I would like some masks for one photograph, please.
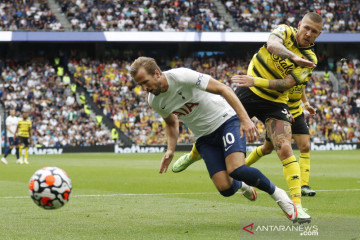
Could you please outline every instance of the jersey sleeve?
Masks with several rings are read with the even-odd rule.
[[[290,27],[284,24],[280,24],[282,25],[279,25],[273,30],[271,34],[272,34],[283,40],[285,42],[288,37],[290,37],[291,33],[291,31]]]
[[[308,82],[312,74],[312,68],[304,67],[297,67],[292,71],[290,72],[291,76],[295,79],[296,83],[296,85],[305,84]]]
[[[185,68],[181,68],[181,73],[180,71],[177,73],[175,74],[181,74],[181,76],[178,76],[178,79],[188,86],[190,87],[194,87],[199,89],[205,91],[210,80],[211,76],[206,74],[200,73],[196,71],[189,69]]]

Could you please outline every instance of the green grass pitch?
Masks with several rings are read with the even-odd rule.
[[[301,236],[298,231],[272,231],[249,233],[241,229],[254,222],[254,226],[266,225],[299,226],[288,221],[276,204],[267,194],[258,191],[258,199],[255,203],[249,201],[239,194],[226,198],[219,195],[209,178],[203,161],[197,162],[181,173],[173,174],[170,169],[166,174],[157,174],[162,154],[74,154],[30,156],[30,165],[16,165],[14,156],[8,156],[9,165],[0,165],[0,239],[138,239],[351,239],[360,239],[360,151],[319,151],[311,153],[311,172],[310,185],[318,194],[312,198],[303,198],[303,204],[314,220],[309,226],[317,225],[317,236]],[[73,190],[69,203],[59,210],[44,210],[36,206],[30,198],[28,192],[28,182],[31,175],[38,169],[45,166],[56,166],[65,170],[72,180]],[[288,191],[280,162],[274,153],[254,164],[277,185]],[[178,152],[174,159],[184,153]]]

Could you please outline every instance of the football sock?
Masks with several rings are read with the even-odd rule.
[[[193,160],[200,160],[201,158],[201,157],[198,151],[197,150],[196,145],[195,147],[195,143],[194,142],[192,149],[190,153],[190,158]]]
[[[29,147],[25,147],[25,159],[29,158],[28,157],[28,153]]]
[[[237,180],[242,181],[251,186],[256,187],[261,190],[266,192],[270,195],[274,193],[275,189],[275,185],[265,176],[258,169],[250,167],[248,167],[244,165],[234,170],[230,175],[232,178]]]
[[[245,162],[246,166],[250,166],[259,160],[263,155],[262,150],[261,151],[262,146],[258,146],[260,147],[255,148],[246,159]]]
[[[232,185],[229,189],[221,191],[219,191],[222,196],[227,197],[234,195],[242,185],[242,182],[238,181],[234,179],[232,183]]]
[[[300,153],[299,163],[300,167],[301,177],[301,186],[308,186],[309,182],[310,168],[310,152],[306,153]]]
[[[24,156],[23,155],[23,148],[25,147],[21,146],[19,147],[20,157]]]
[[[7,148],[4,154],[4,158],[6,158],[8,156],[12,149],[11,148]]]
[[[294,203],[300,203],[301,205],[301,197],[300,176],[300,168],[298,163],[294,155],[292,155],[292,156],[286,159],[282,160],[284,176],[289,188],[291,198]]]
[[[16,156],[18,160],[19,158],[19,148],[16,148]]]

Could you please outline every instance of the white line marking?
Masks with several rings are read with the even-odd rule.
[[[183,195],[201,195],[214,194],[218,194],[218,192],[191,192],[187,193],[129,193],[109,194],[101,194],[81,195],[71,195],[72,199],[74,197],[103,197],[124,196],[162,196]],[[360,191],[360,189],[334,189],[332,190],[315,190],[318,192],[331,192],[350,191]],[[10,196],[6,197],[0,197],[0,199],[19,199],[30,198],[30,196]]]

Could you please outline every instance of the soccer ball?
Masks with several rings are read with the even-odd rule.
[[[31,197],[36,205],[45,209],[57,209],[65,205],[69,200],[71,194],[72,188],[72,183],[66,172],[59,168],[55,167],[45,167],[38,170],[34,173],[30,179],[29,184],[29,192]]]

